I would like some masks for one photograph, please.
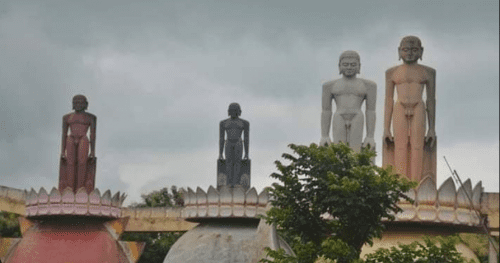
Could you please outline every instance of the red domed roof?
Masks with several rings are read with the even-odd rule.
[[[60,263],[69,262],[75,263],[106,262],[111,263],[128,262],[127,256],[118,242],[111,232],[107,230],[103,220],[86,217],[57,217],[37,222],[24,233],[22,239],[8,256],[6,262],[33,262],[42,263],[46,262],[55,263],[62,262]]]

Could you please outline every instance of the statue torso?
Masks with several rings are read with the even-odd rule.
[[[409,65],[403,64],[403,65],[396,67],[392,73],[391,78],[396,87],[397,95],[397,99],[396,103],[400,103],[406,107],[411,107],[422,101],[422,97],[424,88],[424,85],[428,82],[429,78],[426,68],[424,66],[416,64],[414,65]]]
[[[225,131],[227,136],[227,140],[232,142],[241,140],[241,135],[245,128],[245,121],[239,118],[231,119],[233,118],[229,118],[225,120],[224,120],[222,124],[222,126]]]
[[[76,113],[71,113],[66,116],[66,120],[69,127],[70,132],[70,136],[78,137],[85,136],[93,120],[91,115],[87,113],[80,113],[74,112]]]
[[[349,112],[356,112],[361,111],[362,104],[366,97],[367,93],[367,88],[363,80],[355,78],[356,79],[346,79],[343,78],[335,80],[331,84],[330,89],[331,93],[336,104],[336,113]]]

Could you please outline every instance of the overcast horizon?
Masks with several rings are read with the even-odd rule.
[[[242,107],[241,118],[250,121],[251,184],[260,191],[275,181],[268,176],[276,170],[274,163],[284,152],[292,153],[286,145],[318,143],[320,138],[321,86],[323,82],[339,78],[338,57],[344,50],[356,50],[361,56],[361,73],[357,76],[377,83],[377,114],[375,139],[379,153],[375,162],[381,165],[381,157],[385,87],[385,70],[399,64],[397,48],[402,37],[413,34],[421,39],[424,50],[422,64],[436,69],[436,124],[438,167],[437,181],[438,187],[451,175],[444,161],[444,155],[463,180],[470,178],[473,186],[480,181],[487,192],[499,192],[499,1],[345,1],[341,4],[330,1],[215,1],[63,1],[8,0],[0,2],[0,166],[0,185],[22,189],[50,189],[58,184],[62,116],[71,111],[71,98],[77,94],[84,94],[89,100],[88,112],[97,115],[96,155],[97,159],[96,187],[103,192],[108,189],[128,193],[126,204],[141,201],[140,195],[171,186],[207,189],[216,183],[216,165],[219,148],[219,122],[227,117],[227,106],[237,101]]]

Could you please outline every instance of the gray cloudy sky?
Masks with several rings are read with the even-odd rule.
[[[437,69],[438,185],[450,175],[442,158],[444,154],[462,178],[471,178],[473,186],[481,179],[486,191],[499,191],[499,4],[498,0],[388,1],[242,1],[43,1],[5,0],[0,3],[0,184],[23,189],[44,187],[49,189],[57,185],[62,115],[71,111],[71,96],[81,93],[90,99],[88,111],[98,116],[96,154],[98,158],[97,187],[128,192],[128,203],[140,201],[140,194],[167,186],[207,188],[215,183],[218,151],[218,122],[227,117],[227,106],[232,102],[240,102],[243,112],[241,117],[251,122],[250,157],[252,161],[252,184],[259,190],[273,182],[269,175],[276,170],[273,162],[286,152],[288,143],[304,144],[318,143],[320,138],[321,83],[338,77],[338,57],[342,51],[350,49],[360,52],[362,65],[360,77],[375,81],[378,85],[376,139],[380,149],[383,125],[384,73],[387,68],[399,64],[397,50],[401,38],[406,35],[419,35],[425,48],[422,63]]]

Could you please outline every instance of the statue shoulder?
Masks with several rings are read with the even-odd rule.
[[[389,76],[393,74],[393,72],[397,70],[400,66],[398,65],[399,66],[394,66],[386,70],[386,76]]]
[[[422,65],[421,65],[425,70],[428,74],[436,75],[434,74],[436,74],[436,70],[433,68],[428,66]]]
[[[367,88],[368,89],[376,89],[377,87],[376,83],[375,82],[371,80],[363,79],[360,78],[363,82]]]
[[[338,80],[329,80],[331,81],[324,82],[322,85],[323,89],[327,89],[332,87],[335,83]]]
[[[92,120],[96,120],[97,118],[95,115],[90,113],[86,112],[87,116],[89,116]]]
[[[241,119],[244,124],[244,126],[248,126],[247,127],[249,126],[249,122],[247,120]]]
[[[226,124],[231,118],[226,118],[228,119],[225,119],[221,121],[220,122],[220,127],[224,127]]]

